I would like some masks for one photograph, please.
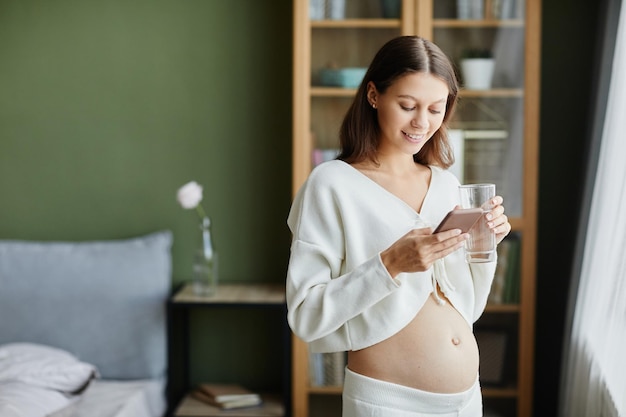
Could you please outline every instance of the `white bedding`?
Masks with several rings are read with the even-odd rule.
[[[50,412],[68,407],[76,401],[78,397],[68,395],[58,391],[16,381],[14,382],[0,382],[0,416],[5,417],[44,417],[48,416]]]
[[[165,382],[160,380],[122,381],[94,380],[86,391],[82,394],[80,399],[67,407],[52,414],[48,417],[161,417],[166,413],[165,390]]]
[[[93,365],[81,361],[69,352],[48,346],[29,343],[0,344],[0,417],[161,417],[165,414],[166,408],[164,379],[120,381],[97,379],[98,371]]]

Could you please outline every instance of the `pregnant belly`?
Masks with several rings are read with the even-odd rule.
[[[478,375],[479,358],[478,349],[474,335],[467,323],[448,301],[441,305],[437,303],[432,294],[423,307],[410,324],[389,339],[362,350],[349,352],[348,357],[348,367],[354,372],[374,378],[426,391],[442,393],[452,393],[465,391],[473,385]]]

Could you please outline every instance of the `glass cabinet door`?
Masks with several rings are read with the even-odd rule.
[[[292,183],[294,196],[316,164],[335,157],[339,149],[339,128],[364,74],[375,54],[384,43],[398,35],[419,35],[434,41],[453,61],[461,83],[460,101],[450,125],[450,136],[456,155],[456,163],[451,169],[463,183],[495,183],[498,194],[504,197],[507,214],[514,230],[506,239],[509,255],[500,257],[496,275],[509,284],[499,287],[514,289],[514,302],[490,300],[476,328],[486,334],[480,341],[482,352],[494,348],[486,357],[501,358],[502,365],[491,375],[484,371],[483,395],[486,415],[529,417],[532,413],[536,239],[538,161],[540,14],[542,0],[294,0]],[[293,416],[308,417],[341,415],[341,378],[330,381],[311,378],[317,368],[311,360],[306,344],[294,336],[292,346]]]
[[[522,0],[438,0],[433,2],[432,38],[454,62],[462,85],[459,105],[451,126],[451,137],[458,161],[452,169],[463,183],[495,183],[498,194],[504,197],[509,217],[522,217],[524,134],[524,61],[525,35]]]
[[[506,211],[514,230],[498,248],[499,259],[489,304],[484,314],[476,325],[475,330],[481,354],[481,370],[485,411],[500,416],[527,416],[531,414],[532,392],[532,365],[534,289],[534,253],[536,209],[537,117],[535,113],[538,87],[537,62],[538,49],[528,48],[529,41],[534,47],[538,41],[529,35],[530,29],[537,27],[538,2],[534,0],[417,0],[422,6],[421,11],[433,17],[427,26],[418,28],[419,33],[433,40],[453,61],[461,83],[460,101],[450,124],[450,139],[455,150],[456,162],[451,169],[462,183],[496,183],[497,194],[504,197]]]
[[[413,16],[402,18],[405,9],[401,0],[311,0],[309,6],[311,33],[311,75],[310,104],[312,156],[312,166],[333,158],[337,155],[339,145],[338,140],[340,125],[366,70],[378,49],[386,42],[394,37],[411,32],[413,28],[408,26],[413,22]]]

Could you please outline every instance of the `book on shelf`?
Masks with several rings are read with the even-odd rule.
[[[519,303],[519,290],[520,282],[519,284],[520,270],[520,236],[516,233],[509,234],[510,246],[508,258],[508,264],[506,272],[503,300],[504,303]]]
[[[327,149],[317,148],[312,151],[312,162],[314,167],[322,163],[335,159],[339,154],[341,150],[333,148]]]
[[[214,406],[224,409],[231,409],[257,406],[262,404],[262,397],[257,393],[253,392],[238,384],[201,383],[191,394],[197,399]]]
[[[508,264],[508,255],[510,247],[510,240],[504,239],[497,247],[497,263],[491,290],[488,297],[488,302],[492,304],[501,304],[504,302],[503,297],[505,284],[505,280]]]
[[[519,302],[519,287],[520,265],[520,247],[521,239],[520,234],[516,232],[512,232],[497,247],[498,258],[492,287],[487,301],[492,304],[514,304]]]
[[[506,196],[507,184],[505,174],[507,171],[505,164],[507,152],[510,145],[507,139],[508,133],[503,130],[464,130],[463,155],[463,181],[466,183],[495,183],[499,195]]]

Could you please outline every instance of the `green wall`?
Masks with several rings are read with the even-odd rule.
[[[215,243],[220,253],[222,281],[283,281],[289,240],[285,221],[290,200],[291,66],[291,3],[286,0],[148,0],[83,1],[79,0],[0,0],[0,238],[63,240],[106,239],[132,236],[164,228],[174,231],[174,273],[176,282],[190,278],[189,257],[195,244],[197,221],[195,212],[182,210],[176,203],[175,192],[185,181],[196,180],[205,187],[204,207],[212,218]]]
[[[287,0],[0,0],[0,239],[83,240],[125,238],[167,228],[174,232],[173,261],[174,284],[190,279],[191,254],[196,244],[198,220],[195,212],[181,209],[174,198],[177,188],[193,179],[204,185],[204,207],[213,221],[214,243],[220,253],[221,282],[284,282],[290,238],[285,222],[291,198],[291,1]],[[201,319],[198,334],[204,355],[217,356],[224,347],[235,353],[242,343],[219,341],[211,335],[229,333],[232,326],[243,326],[255,338],[275,339],[275,331],[252,325],[242,314]],[[225,376],[231,372],[218,362],[196,366],[198,380],[212,372]]]

